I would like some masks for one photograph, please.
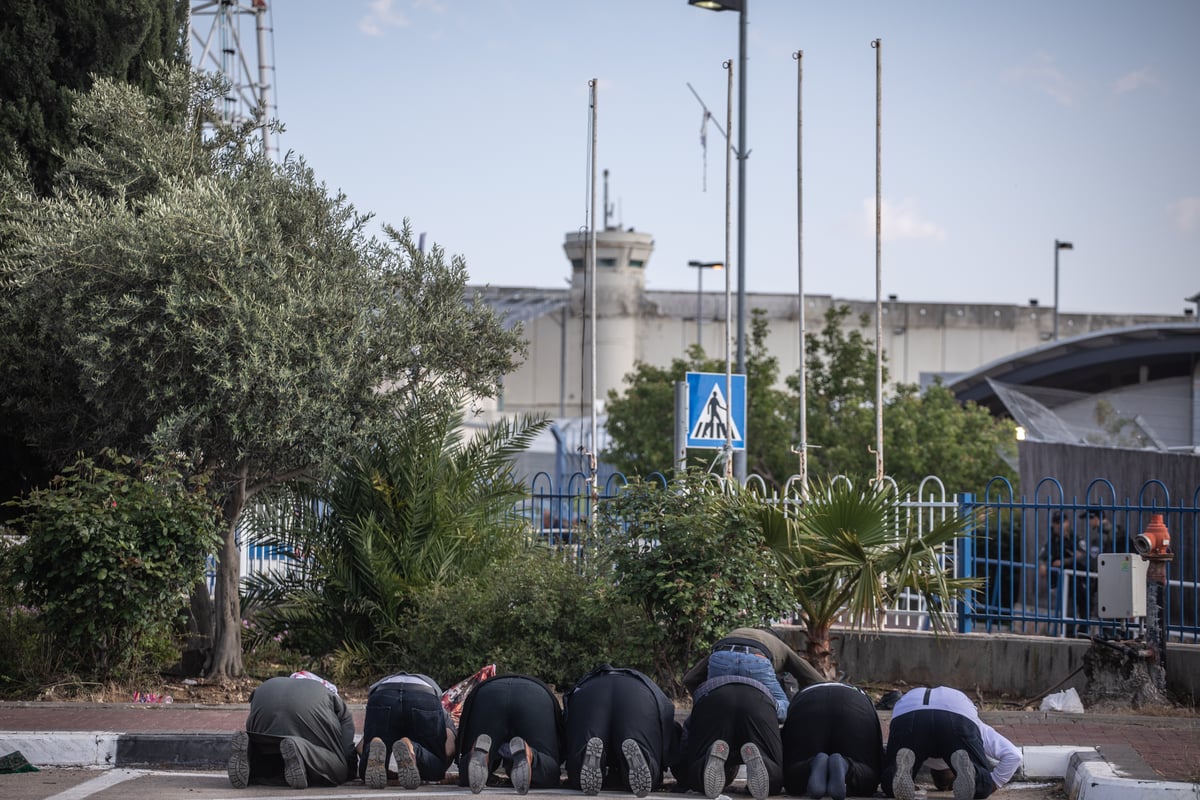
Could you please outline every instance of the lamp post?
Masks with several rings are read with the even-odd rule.
[[[1056,239],[1054,251],[1054,298],[1053,321],[1053,340],[1057,341],[1059,337],[1058,328],[1059,304],[1059,250],[1073,250],[1073,243],[1062,241]]]
[[[702,292],[702,278],[705,269],[721,270],[724,266],[722,262],[704,262],[693,260],[688,262],[688,266],[697,269],[698,280],[697,289],[696,346],[702,346],[702,317],[703,313]]]
[[[745,320],[745,290],[746,156],[746,67],[747,61],[746,50],[748,6],[750,0],[688,0],[689,5],[715,11],[739,11],[738,94],[738,138],[735,153],[738,162],[737,237],[737,333],[736,360],[737,372],[745,375]],[[746,454],[743,449],[734,452],[734,470],[739,481],[744,482],[746,477]]]

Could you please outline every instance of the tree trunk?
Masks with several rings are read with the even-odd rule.
[[[240,551],[237,540],[237,523],[244,504],[244,483],[238,485],[225,507],[226,532],[218,555],[218,564],[215,585],[215,626],[212,655],[207,675],[210,680],[225,681],[243,677],[245,673],[242,654],[241,636],[242,626],[240,607]]]
[[[807,636],[806,651],[806,658],[814,667],[818,671],[829,680],[834,680],[837,674],[836,665],[833,658],[830,636],[830,625],[813,625],[810,621],[806,621],[806,632]]]
[[[212,650],[214,634],[213,621],[213,604],[206,578],[202,577],[193,587],[190,596],[189,637],[178,668],[180,674],[189,677],[200,677],[207,672]]]

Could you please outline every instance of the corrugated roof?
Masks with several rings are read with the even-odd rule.
[[[518,324],[530,321],[557,311],[567,305],[570,298],[568,289],[548,289],[517,287],[468,287],[465,300],[469,306],[477,299],[491,307],[501,319],[504,329],[509,330]]]

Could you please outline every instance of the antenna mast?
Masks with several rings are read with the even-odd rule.
[[[258,118],[264,153],[270,158],[275,159],[278,153],[269,126],[269,121],[277,117],[278,111],[271,98],[272,79],[274,74],[273,57],[273,27],[268,17],[270,12],[266,0],[250,0],[246,3],[235,0],[196,0],[190,7],[188,40],[191,62],[196,69],[221,75],[231,85],[220,110],[224,122],[235,123]],[[254,37],[242,36],[252,18]],[[244,40],[251,42],[251,53],[247,53],[243,45]]]

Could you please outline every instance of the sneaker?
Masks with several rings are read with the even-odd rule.
[[[416,763],[414,748],[409,738],[405,737],[396,741],[393,746],[393,758],[399,785],[405,789],[416,789],[422,781]]]
[[[766,766],[757,745],[753,743],[748,743],[741,746],[741,757],[746,769],[746,787],[755,800],[764,800],[770,794],[770,781]]]
[[[806,793],[808,797],[817,800],[826,796],[827,792],[827,771],[829,755],[825,753],[818,753],[810,759],[809,770],[809,777],[806,787]]]
[[[230,754],[227,766],[228,777],[233,788],[242,789],[248,786],[250,770],[248,752],[249,741],[247,732],[243,730],[234,733],[231,739]]]
[[[491,738],[486,734],[481,734],[476,739],[468,763],[468,777],[470,789],[473,794],[479,794],[486,784],[488,779],[490,762]]]
[[[520,737],[514,737],[509,743],[512,761],[509,776],[513,786],[519,795],[523,795],[527,793],[530,787],[531,779],[531,765],[532,755],[524,740]]]
[[[966,750],[956,750],[951,757],[951,765],[955,772],[955,777],[953,785],[954,800],[971,800],[975,797],[976,781],[976,770]]]
[[[895,800],[915,800],[916,791],[913,779],[913,768],[915,760],[915,754],[910,748],[900,748],[896,755],[895,770],[892,785],[892,793]]]
[[[716,740],[711,746],[703,771],[703,785],[704,793],[707,798],[715,798],[719,796],[726,785],[725,765],[729,755],[729,746],[724,740]]]
[[[843,755],[839,753],[829,754],[827,765],[827,785],[826,790],[831,800],[845,800],[847,794],[846,779],[848,765]]]
[[[622,743],[622,751],[626,760],[629,785],[632,792],[639,798],[647,796],[652,789],[653,780],[643,753],[639,745],[633,739],[625,739]]]
[[[294,741],[290,738],[283,738],[280,743],[279,748],[284,764],[284,777],[290,788],[298,790],[307,789],[308,783],[306,768]]]
[[[580,787],[582,792],[587,795],[597,795],[601,789],[603,781],[602,762],[604,746],[602,740],[596,736],[587,740],[580,775]]]

